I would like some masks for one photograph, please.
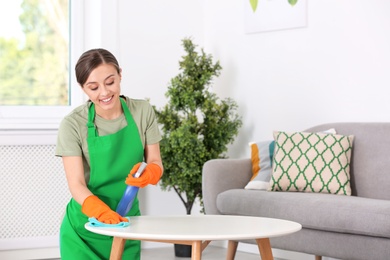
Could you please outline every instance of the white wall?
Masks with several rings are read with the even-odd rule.
[[[384,0],[365,1],[361,0],[342,0],[308,1],[308,24],[306,28],[251,34],[245,34],[244,27],[243,7],[248,1],[231,1],[215,0],[205,2],[205,49],[219,59],[224,69],[221,76],[216,82],[214,90],[221,96],[233,97],[239,104],[244,124],[236,141],[230,150],[230,157],[244,157],[249,156],[248,142],[264,140],[272,138],[272,130],[298,131],[317,124],[341,121],[390,121],[390,103],[387,99],[390,95],[390,78],[388,74],[390,70],[390,1]]]
[[[184,52],[180,41],[185,37],[192,37],[196,43],[202,44],[203,38],[203,18],[202,5],[197,1],[172,0],[168,1],[132,1],[120,0],[118,6],[119,31],[116,41],[118,48],[118,58],[123,69],[122,92],[134,98],[150,98],[152,104],[159,107],[164,105],[166,101],[165,94],[170,79],[178,73],[179,59]],[[146,187],[139,195],[143,214],[154,215],[178,214],[183,215],[187,212],[175,192],[162,192],[159,187]],[[194,213],[200,212],[195,207]]]
[[[197,42],[202,43],[203,39],[203,20],[202,5],[197,1],[183,1],[179,0],[159,1],[129,1],[123,0],[119,2],[119,11],[118,16],[120,20],[119,25],[118,45],[120,61],[123,68],[123,73],[122,88],[124,93],[136,98],[150,98],[153,105],[162,106],[165,102],[165,94],[169,80],[178,73],[178,63],[180,56],[184,53],[181,44],[181,40],[186,37],[191,37]]]

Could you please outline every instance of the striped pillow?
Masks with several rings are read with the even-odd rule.
[[[249,144],[251,148],[252,173],[252,177],[249,183],[245,187],[245,189],[252,189],[267,190],[269,186],[270,179],[272,172],[272,159],[274,150],[274,146],[275,142],[273,141],[262,141],[264,142],[251,143]]]

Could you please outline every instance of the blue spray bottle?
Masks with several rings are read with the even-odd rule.
[[[131,208],[135,197],[139,189],[139,187],[132,186],[128,185],[117,207],[116,212],[119,214],[123,217],[125,217]],[[134,176],[136,178],[138,178],[142,173],[147,165],[145,162],[142,162],[140,166]]]

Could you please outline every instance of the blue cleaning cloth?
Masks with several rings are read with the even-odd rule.
[[[130,221],[130,217],[126,217],[129,221],[129,222],[121,222],[117,224],[107,224],[99,221],[94,217],[88,219],[89,221],[88,225],[90,226],[97,227],[104,227],[117,228],[121,228],[126,227],[130,225]]]

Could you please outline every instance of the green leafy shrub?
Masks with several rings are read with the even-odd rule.
[[[213,63],[211,55],[206,55],[203,49],[198,53],[191,39],[187,38],[181,41],[186,54],[179,63],[180,67],[180,73],[170,81],[166,95],[168,102],[161,110],[155,109],[157,120],[162,129],[163,138],[160,144],[161,154],[165,171],[160,183],[163,190],[169,190],[174,189],[185,206],[187,214],[190,214],[195,200],[199,197],[202,207],[202,168],[204,163],[210,159],[225,158],[228,144],[233,142],[242,124],[241,118],[237,113],[237,104],[230,98],[220,100],[215,93],[210,92],[210,87],[213,78],[219,76],[222,68],[218,62]]]

